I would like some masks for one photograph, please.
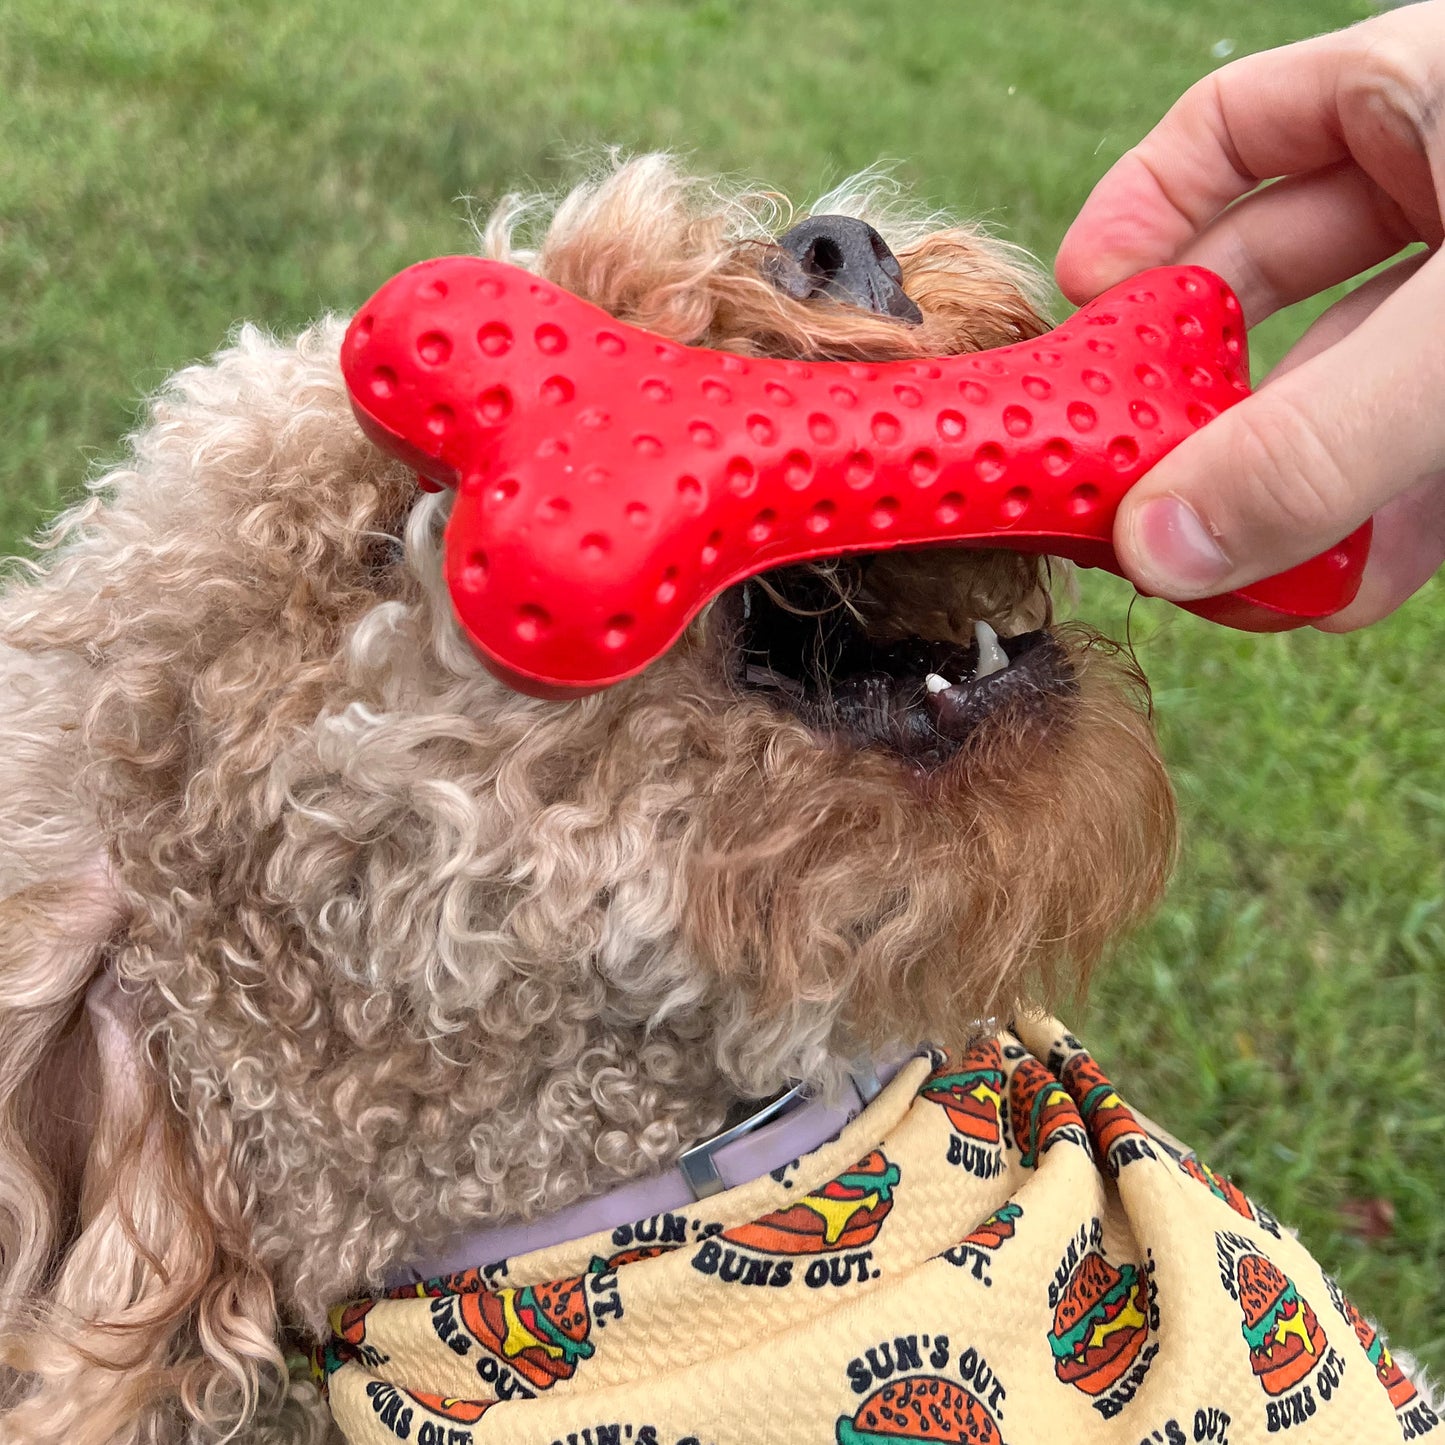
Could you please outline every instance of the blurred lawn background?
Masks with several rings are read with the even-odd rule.
[[[908,5],[856,0],[416,0],[400,7],[245,0],[6,0],[0,23],[0,548],[11,550],[117,450],[142,396],[171,369],[216,347],[240,317],[283,329],[357,303],[396,268],[427,255],[468,248],[464,196],[484,204],[510,185],[563,183],[587,146],[680,147],[702,168],[759,178],[801,199],[882,156],[928,202],[980,216],[1047,259],[1094,181],[1194,79],[1234,56],[1363,18],[1364,0],[976,0]],[[1131,1097],[1296,1226],[1360,1304],[1439,1371],[1445,1364],[1445,901],[1445,721],[1440,708],[1445,591],[1439,584],[1369,636],[1245,638],[1145,602],[1127,620],[1154,685],[1163,740],[1181,796],[1186,848],[1169,905],[1107,971],[1077,1023]],[[1084,613],[1122,634],[1131,592],[1111,578],[1085,578]],[[1254,338],[1259,362],[1272,363],[1309,318],[1299,313],[1271,321]]]

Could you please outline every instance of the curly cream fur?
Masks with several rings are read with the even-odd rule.
[[[321,1329],[327,1307],[470,1225],[544,1211],[670,1162],[741,1101],[799,1078],[833,1090],[860,1043],[966,1036],[973,1022],[1079,970],[1158,894],[1171,856],[1173,814],[1134,673],[1091,636],[1071,635],[1081,694],[1056,722],[1010,722],[928,779],[882,754],[849,751],[732,688],[718,662],[722,623],[709,613],[646,675],[597,697],[560,705],[512,694],[482,668],[455,626],[439,568],[447,497],[417,498],[414,478],[366,443],[352,418],[337,365],[342,323],[328,319],[286,344],[246,327],[212,363],[179,373],[156,400],[127,464],[103,478],[0,603],[0,1127],[0,1433],[7,1442],[313,1441],[328,1428],[311,1387],[287,1382],[286,1343]],[[870,213],[894,242],[925,321],[919,329],[781,295],[759,270],[783,204],[767,194],[724,195],[653,156],[613,168],[558,204],[534,253],[514,241],[521,202],[500,207],[485,243],[625,317],[682,341],[787,355],[892,357],[960,351],[1037,334],[1036,282],[1014,253],[974,231],[902,219],[874,180],[829,207]],[[971,616],[1041,618],[1048,601],[1037,566],[978,554],[921,554],[880,568],[858,606],[940,636]]]

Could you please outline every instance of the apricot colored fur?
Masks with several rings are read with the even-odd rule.
[[[342,323],[332,318],[285,342],[246,326],[212,362],[180,372],[155,399],[127,459],[59,522],[39,563],[15,567],[0,597],[0,1434],[8,1442],[314,1441],[328,1437],[324,1406],[286,1359],[324,1327],[325,1309],[482,1220],[535,1215],[671,1162],[740,1102],[798,1078],[835,1091],[858,1047],[927,1037],[958,1044],[986,1017],[1076,983],[1107,942],[1157,898],[1173,852],[1173,812],[1136,671],[1082,628],[1064,632],[1081,688],[1046,718],[993,719],[973,745],[932,775],[822,738],[727,681],[716,613],[640,679],[580,702],[546,703],[509,692],[484,670],[455,627],[439,565],[447,496],[425,496],[357,430],[337,369]],[[815,206],[871,218],[898,251],[922,327],[786,297],[764,278],[767,242],[791,217],[778,199],[692,182],[663,157],[613,166],[555,206],[506,202],[485,230],[485,247],[675,340],[785,356],[882,358],[976,349],[1039,333],[1038,281],[1024,258],[972,229],[912,218],[871,178]],[[1048,615],[1047,570],[1008,555],[951,552],[890,559],[850,600],[879,628],[947,636],[981,615],[1011,631]],[[515,239],[531,217],[541,238],[530,252]]]

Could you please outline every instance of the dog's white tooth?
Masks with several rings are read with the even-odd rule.
[[[934,673],[926,674],[925,683],[929,694],[937,694],[949,689],[953,684],[940,675]]]
[[[745,622],[750,620],[752,608],[751,595],[751,587],[749,583],[745,583],[742,592],[742,617]]]
[[[979,680],[1004,670],[1009,666],[1009,658],[1000,645],[995,631],[986,621],[975,621],[975,634],[978,650],[978,661],[975,673],[975,681]]]

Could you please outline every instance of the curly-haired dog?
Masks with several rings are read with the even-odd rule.
[[[776,1267],[790,1187],[833,1250],[860,1206],[901,1238],[919,1143],[865,1141],[866,1110],[835,1144],[750,1186],[751,1214],[688,1215],[636,1232],[635,1260],[599,1259],[546,1284],[504,1268],[418,1287],[434,1338],[471,1383],[409,1375],[367,1329],[401,1299],[341,1312],[487,1225],[538,1218],[673,1166],[685,1150],[792,1084],[837,1101],[858,1059],[924,1040],[961,1049],[1067,967],[1071,980],[1160,893],[1174,847],[1172,798],[1151,737],[1143,680],[1116,649],[1080,626],[1052,628],[1048,564],[1008,552],[930,551],[776,573],[712,606],[646,674],[600,695],[562,704],[515,695],[482,668],[452,619],[438,551],[450,498],[426,495],[359,432],[337,367],[342,324],[327,320],[285,344],[247,327],[213,363],[181,372],[158,397],[127,461],[61,522],[40,562],[19,567],[0,601],[0,1426],[5,1442],[312,1441],[333,1429],[323,1394],[295,1357],[311,1348],[335,1395],[354,1368],[364,1415],[390,1439],[813,1439],[780,1423],[729,1435],[714,1413],[742,1381],[695,1396],[700,1424],[666,1424],[687,1388],[643,1417],[575,1400],[610,1319],[648,1313],[632,1281],[664,1281],[663,1242],[697,1281],[757,1311],[815,1273]],[[723,194],[650,157],[618,167],[558,204],[535,253],[512,247],[525,205],[505,205],[486,228],[486,248],[661,336],[757,356],[885,359],[934,356],[1013,342],[1041,333],[1037,281],[1020,256],[974,230],[900,216],[875,184],[833,194],[814,211],[869,219],[897,254],[902,298],[865,263],[862,290],[830,265],[780,250],[772,197]],[[1075,1274],[1028,1302],[1045,1370],[1101,1430],[1111,1401],[1131,1442],[1167,1425],[1147,1401],[1150,1341],[1172,1327],[1149,1260],[1123,1261],[1112,1203],[1075,1247]],[[1079,1110],[1059,1081],[1082,1057],[1066,1039],[1049,1066],[1009,1036],[969,1054],[906,1064],[879,1101],[900,1120],[913,1097],[975,1188],[1013,1187],[1028,1151],[1090,1158]],[[839,1440],[909,1439],[910,1399],[982,1440],[1027,1418],[1022,1385],[1004,1399],[1005,1358],[900,1325],[890,1358],[845,1338],[841,1366],[818,1365]],[[1045,628],[1045,659],[955,737],[918,737],[919,657],[969,645],[979,621],[1005,639]],[[1197,1163],[1126,1127],[1137,1148],[1235,1222],[1233,1331],[1260,1331],[1249,1288],[1275,1309],[1267,1218]],[[1316,1277],[1282,1304],[1316,1375],[1341,1396],[1367,1376]],[[1028,1202],[979,1209],[930,1251],[955,1288],[1004,1237],[1026,1241]],[[1076,1314],[1098,1304],[1129,1374],[1087,1375]],[[823,1291],[886,1294],[888,1269],[853,1252],[824,1264]],[[822,638],[864,647],[869,665],[846,675],[818,663]],[[1304,1408],[1293,1379],[1256,1412]]]

